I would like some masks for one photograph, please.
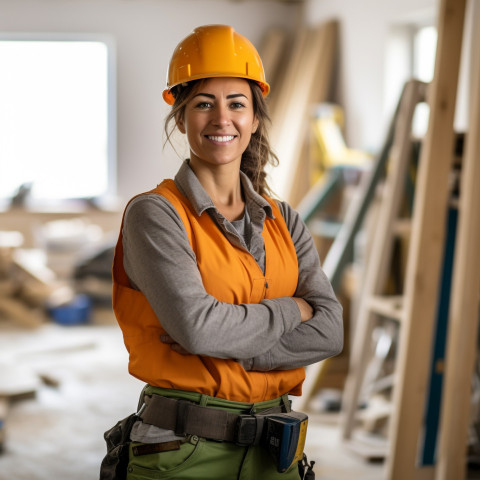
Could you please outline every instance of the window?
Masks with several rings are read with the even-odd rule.
[[[413,51],[412,56],[413,64],[412,68],[414,77],[425,82],[429,82],[433,79],[435,63],[435,58],[437,38],[437,31],[435,27],[431,26],[426,26],[416,29],[413,39]],[[428,127],[429,111],[429,106],[425,103],[420,103],[416,108],[412,128],[414,135],[420,138],[424,136]]]
[[[114,193],[115,138],[114,91],[111,44],[108,40],[16,39],[0,37],[0,63],[2,67],[0,82],[0,198],[11,198],[22,185],[31,186],[31,199],[38,202],[75,198],[98,197]]]
[[[403,86],[407,80],[414,78],[428,83],[433,79],[437,36],[437,32],[431,21],[418,24],[409,22],[405,24],[393,26],[390,31],[386,52],[385,101],[385,112],[389,119],[400,96]],[[413,134],[419,137],[424,136],[428,123],[428,114],[429,108],[425,102],[417,106],[413,122]]]
[[[415,78],[425,82],[430,82],[433,78],[435,61],[435,57],[437,38],[437,31],[435,26],[423,26],[415,30],[413,41],[413,74]]]

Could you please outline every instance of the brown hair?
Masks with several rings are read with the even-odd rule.
[[[274,166],[278,165],[278,159],[270,146],[268,135],[268,126],[270,122],[267,105],[261,91],[260,87],[255,81],[247,80],[250,85],[253,101],[254,114],[258,121],[258,127],[251,137],[249,144],[243,154],[240,167],[241,171],[245,173],[251,181],[256,192],[262,195],[272,193],[266,181],[266,176],[265,167],[269,164]],[[186,106],[197,90],[195,87],[205,80],[192,81],[187,84],[175,86],[172,91],[175,101],[171,110],[165,120],[165,124],[166,142],[170,142],[170,138],[176,127],[176,119],[183,118]],[[169,126],[173,120],[173,126]]]

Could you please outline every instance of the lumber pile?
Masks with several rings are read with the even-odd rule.
[[[73,290],[64,282],[58,280],[54,272],[47,267],[43,252],[36,249],[22,249],[23,238],[19,232],[0,232],[0,315],[23,326],[32,328],[40,326],[46,320],[46,306],[57,306],[71,301],[74,295]]]
[[[314,104],[329,100],[333,77],[334,77],[337,46],[338,25],[335,20],[313,27],[302,26],[291,41],[291,47],[285,51],[285,40],[278,32],[270,33],[265,42],[265,63],[273,73],[272,82],[274,86],[268,100],[272,123],[270,134],[272,146],[280,161],[279,166],[275,168],[274,179],[275,193],[294,204],[304,192],[304,186],[309,184],[308,173],[308,158],[307,154],[308,124],[310,110]]]

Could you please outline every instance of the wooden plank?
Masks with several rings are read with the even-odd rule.
[[[415,475],[413,479],[414,480],[434,480],[435,476],[436,470],[434,466],[424,466],[420,468],[419,468],[415,471]]]
[[[362,457],[367,461],[374,462],[383,461],[388,451],[388,441],[383,437],[367,434],[363,432],[358,432],[352,439],[343,441],[343,444],[348,450]]]
[[[480,243],[480,134],[480,34],[477,30],[472,50],[476,57],[473,66],[472,93],[470,103],[471,107],[461,181],[459,220],[454,265],[445,370],[440,440],[436,480],[462,479],[466,477],[466,449],[470,412],[471,382],[477,350],[477,344],[480,280],[480,256],[478,250]]]
[[[411,232],[411,219],[409,218],[404,218],[402,219],[397,219],[394,224],[394,232],[396,236],[400,237],[407,238],[410,236]]]
[[[295,174],[288,177],[284,193],[292,204],[297,204],[306,190],[305,185],[309,186],[313,183],[308,155],[309,127],[311,112],[313,105],[329,100],[335,67],[335,61],[337,54],[337,43],[338,27],[337,22],[331,21],[324,24],[316,33],[310,61],[315,69],[311,75],[312,79],[310,89],[307,93],[305,109],[299,131],[299,135],[296,139],[298,145],[292,152],[290,169]]]
[[[12,363],[2,362],[0,374],[0,398],[4,398],[12,400],[34,397],[40,385],[39,379],[32,368],[25,366],[21,366]]]
[[[375,313],[383,316],[389,318],[401,321],[403,314],[403,296],[371,296],[368,303],[370,310]]]
[[[293,44],[289,58],[288,67],[281,78],[279,78],[275,89],[271,91],[267,99],[272,120],[272,128],[276,128],[277,122],[284,121],[284,116],[287,112],[292,101],[291,88],[295,85],[298,72],[302,64],[306,45],[311,39],[311,31],[304,26],[297,31],[293,40]]]
[[[288,33],[284,28],[274,27],[269,29],[263,39],[259,49],[259,53],[263,64],[267,81],[271,86],[273,90],[278,82],[279,69],[285,59],[285,52],[287,45]]]
[[[400,333],[399,348],[397,363],[398,378],[393,397],[394,406],[389,435],[390,440],[386,468],[388,480],[402,480],[415,478],[418,439],[421,430],[430,363],[431,346],[439,285],[439,277],[443,254],[445,231],[445,219],[449,197],[448,180],[452,164],[454,138],[453,125],[464,19],[465,0],[441,0],[438,23],[438,40],[434,78],[429,90],[430,120],[428,129],[422,148],[415,197],[412,231],[407,266],[405,288],[405,315]]]
[[[391,389],[394,385],[396,377],[394,373],[389,375],[388,375],[381,378],[373,382],[372,383],[369,387],[369,393],[373,393],[380,392],[384,390]]]
[[[298,34],[292,54],[292,60],[281,86],[272,99],[271,109],[272,117],[272,127],[270,131],[271,145],[279,157],[280,163],[275,170],[275,181],[274,189],[280,197],[288,199],[303,143],[306,137],[309,106],[320,101],[325,101],[329,91],[333,72],[333,64],[336,54],[336,43],[338,26],[336,21],[331,21],[312,29],[302,29]]]
[[[302,133],[304,136],[304,141],[300,145],[300,150],[297,154],[296,167],[293,173],[292,186],[288,195],[290,205],[294,208],[301,202],[306,192],[308,192],[312,185],[311,162],[311,153],[310,136],[306,125],[305,129]]]
[[[394,137],[385,185],[372,245],[372,252],[366,270],[356,324],[351,348],[350,367],[345,387],[343,400],[342,435],[345,439],[351,438],[361,389],[370,355],[368,346],[372,335],[374,315],[370,308],[371,296],[385,294],[384,290],[391,258],[393,243],[393,224],[399,213],[400,203],[403,196],[407,170],[411,160],[412,143],[411,136],[412,120],[416,106],[424,97],[425,84],[418,81],[411,81],[406,84],[395,129]]]
[[[46,320],[44,312],[40,308],[34,309],[30,308],[25,305],[19,300],[8,297],[0,297],[0,313],[4,315],[7,319],[12,320],[23,326],[31,328],[36,328],[42,325]]]

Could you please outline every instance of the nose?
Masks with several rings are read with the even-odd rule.
[[[212,112],[212,124],[215,125],[222,126],[229,125],[231,120],[230,119],[230,113],[226,105],[220,103],[215,106]]]

